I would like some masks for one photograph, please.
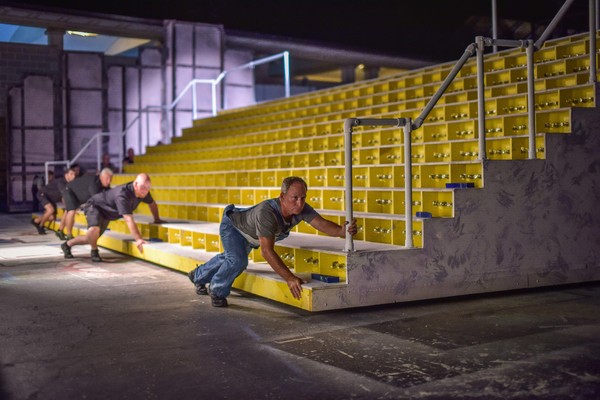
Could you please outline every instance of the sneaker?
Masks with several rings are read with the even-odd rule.
[[[74,258],[71,252],[70,246],[68,246],[67,242],[63,242],[65,243],[61,244],[61,250],[63,251],[65,260],[66,259],[70,259]]]
[[[209,293],[207,288],[205,284],[198,283],[194,282],[194,278],[195,272],[194,274],[195,269],[193,270],[192,270],[188,273],[188,277],[192,283],[194,283],[196,289],[196,293],[199,295],[208,295]]]
[[[46,234],[45,229],[41,226],[38,224],[37,224],[32,218],[31,223],[36,229],[38,233],[38,234],[42,235]]]
[[[62,241],[68,240],[66,235],[61,231],[57,231],[55,232],[58,238]]]
[[[103,260],[100,256],[98,250],[91,250],[91,261],[94,262],[102,262]]]
[[[211,294],[211,302],[213,307],[227,307],[228,305],[227,299],[225,298],[219,297],[213,294]]]

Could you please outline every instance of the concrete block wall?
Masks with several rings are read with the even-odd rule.
[[[0,43],[0,117],[6,117],[7,103],[7,93],[10,88],[15,86],[22,85],[24,77],[28,75],[42,75],[57,79],[60,73],[60,53],[56,48],[48,46],[33,45],[6,43]]]
[[[8,176],[9,160],[8,154],[9,132],[7,128],[8,120],[8,106],[9,92],[16,87],[23,86],[26,77],[34,75],[46,77],[55,82],[60,79],[60,52],[55,48],[47,46],[7,43],[0,43],[0,120],[2,124],[0,131],[0,176],[0,210],[8,210],[8,196],[10,180]],[[19,193],[24,192],[20,189]]]

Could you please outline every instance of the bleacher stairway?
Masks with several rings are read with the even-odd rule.
[[[248,270],[237,279],[233,287],[307,310],[318,311],[594,280],[600,279],[600,116],[596,106],[597,86],[588,82],[589,44],[585,34],[548,42],[536,55],[536,160],[528,160],[526,72],[524,50],[515,49],[485,56],[487,160],[478,160],[475,60],[469,61],[421,127],[412,133],[413,168],[411,172],[413,211],[428,211],[434,218],[413,218],[414,248],[405,249],[403,141],[401,129],[362,127],[353,134],[353,206],[360,230],[356,237],[356,252],[345,253],[343,240],[319,235],[308,224],[301,224],[290,237],[275,247],[286,264],[303,277],[315,276],[305,285],[302,300],[293,299],[286,285],[254,250]],[[113,186],[130,181],[139,171],[151,174],[153,195],[167,224],[151,225],[148,208],[142,205],[136,218],[145,237],[151,240],[141,255],[131,243],[124,221],[114,221],[99,245],[184,272],[209,259],[220,250],[218,223],[225,205],[248,206],[279,195],[280,180],[289,175],[303,176],[309,185],[308,202],[325,217],[343,224],[344,207],[343,124],[345,118],[416,118],[454,64],[442,65],[221,113],[216,117],[197,121],[171,144],[153,147],[113,180]],[[474,189],[446,189],[446,183],[474,183]],[[78,230],[84,232],[85,217],[77,215]],[[323,277],[336,277],[340,282],[322,282]]]

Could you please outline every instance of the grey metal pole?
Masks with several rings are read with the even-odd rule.
[[[140,149],[140,153],[144,148],[143,143],[143,133],[144,135],[143,128],[143,110],[139,110],[138,115],[137,138],[138,144],[138,148]]]
[[[120,140],[118,148],[119,149],[118,154],[118,161],[117,165],[121,174],[123,171],[123,165],[124,151],[122,143]],[[120,138],[118,135],[117,137],[120,139]]]
[[[596,12],[597,12],[596,7],[596,0],[589,0],[589,47],[590,67],[589,82],[593,83],[597,82],[597,77],[596,52],[596,31],[597,27]]]
[[[528,144],[529,142],[528,155],[528,159],[536,159],[536,154],[535,137],[536,133],[535,116],[535,86],[534,82],[535,78],[534,73],[534,44],[533,40],[528,40],[526,49],[527,63],[527,79],[528,101],[528,115],[529,137]]]
[[[550,22],[545,30],[535,43],[535,48],[540,49],[543,45],[547,38],[553,31],[567,11],[569,7],[570,7],[574,0],[566,0],[562,7],[559,10],[551,22]]]
[[[212,115],[215,116],[217,115],[217,109],[216,88],[217,84],[214,80],[211,85],[212,97]]]
[[[494,40],[498,38],[497,15],[497,2],[496,0],[492,0],[492,37]],[[498,46],[497,45],[493,45],[493,51],[495,54],[498,50]]]
[[[290,97],[290,71],[289,52],[284,50],[283,54],[284,64],[285,86],[285,96],[286,98]]]
[[[353,218],[353,205],[352,198],[353,194],[352,171],[352,126],[358,121],[354,118],[345,119],[344,126],[344,139],[345,161],[345,196],[346,222],[349,223]],[[344,251],[349,252],[354,251],[354,245],[352,235],[346,234]],[[347,229],[346,225],[343,229]]]
[[[404,169],[405,183],[404,187],[405,191],[405,248],[413,248],[413,239],[412,234],[413,230],[412,209],[412,160],[411,137],[412,126],[410,118],[407,118],[407,122],[404,126]]]
[[[475,52],[475,44],[470,44],[465,50],[462,56],[456,63],[436,92],[429,101],[419,116],[414,121],[412,125],[412,129],[418,129],[423,123],[428,115],[435,106],[438,100],[441,98],[445,91],[452,82],[466,62]]]
[[[150,119],[149,117],[150,113],[148,108],[146,108],[146,146],[150,146]]]
[[[197,120],[197,96],[196,85],[195,81],[192,85],[192,106],[193,110],[192,111],[194,121],[196,118]]]
[[[478,159],[482,160],[486,159],[486,144],[485,139],[486,135],[485,130],[485,97],[484,62],[483,58],[484,52],[484,38],[480,36],[475,37],[477,64],[477,84],[478,106],[478,124],[479,150]]]
[[[98,133],[95,137],[97,141],[97,171],[99,172],[101,169],[101,156],[102,158],[101,151],[101,140],[102,136],[99,134]]]

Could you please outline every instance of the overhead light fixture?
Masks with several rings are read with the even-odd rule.
[[[88,37],[94,37],[99,35],[95,33],[84,32],[78,31],[72,31],[68,30],[67,33],[68,34],[77,36]]]

